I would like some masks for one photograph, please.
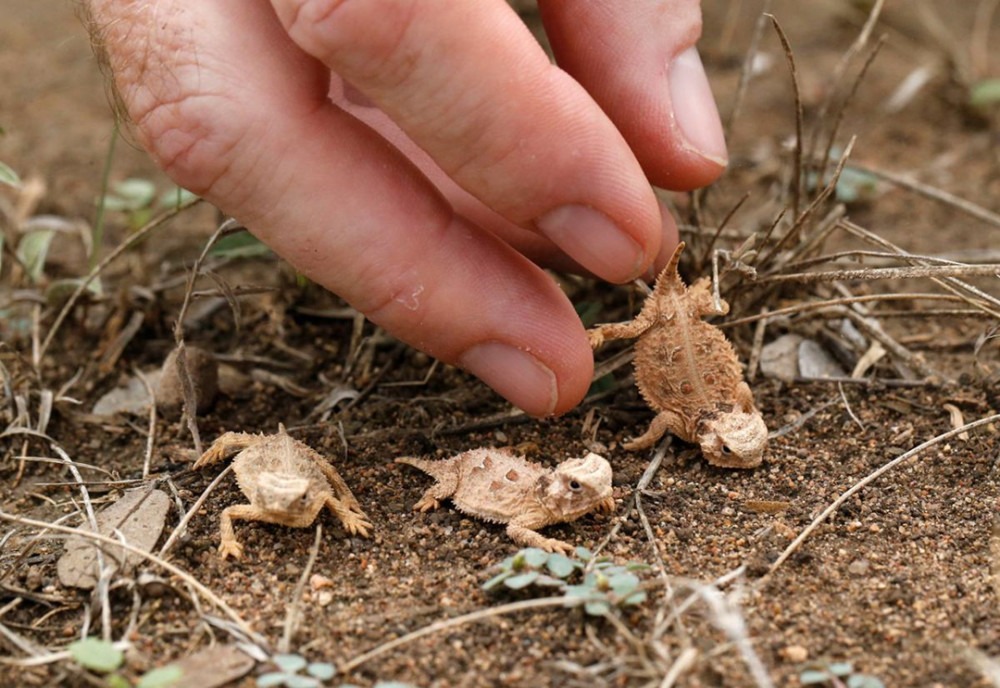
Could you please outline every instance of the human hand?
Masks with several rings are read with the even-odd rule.
[[[649,182],[672,189],[695,189],[721,175],[727,156],[721,125],[694,43],[700,32],[699,0],[646,0],[642,2],[542,0],[541,14],[561,68],[555,68],[515,13],[502,0],[216,0],[200,2],[91,0],[92,29],[139,140],[171,178],[236,218],[310,279],[330,289],[401,340],[474,373],[512,402],[535,416],[564,412],[579,402],[589,386],[593,363],[587,336],[570,302],[538,265],[587,271],[612,282],[626,282],[664,264],[677,240],[676,224],[658,205]]]

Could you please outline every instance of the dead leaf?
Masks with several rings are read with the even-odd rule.
[[[109,537],[116,537],[116,529],[128,544],[144,551],[150,551],[161,534],[170,505],[170,499],[166,493],[160,490],[153,490],[147,493],[145,488],[126,492],[119,500],[97,514],[98,532]],[[79,536],[71,536],[66,544],[65,551],[57,565],[58,576],[62,585],[87,589],[93,588],[97,582],[95,541]],[[141,556],[111,545],[100,544],[106,563],[117,571],[126,572],[137,564]],[[83,526],[77,530],[92,532],[89,526]]]
[[[851,378],[862,378],[875,363],[885,356],[887,352],[881,344],[877,341],[873,341],[871,345],[858,361],[851,374]]]
[[[804,341],[801,336],[794,334],[785,334],[764,346],[761,351],[759,364],[761,373],[767,377],[774,378],[788,382],[792,381],[799,375],[798,358],[798,351],[800,344]]]
[[[247,674],[256,664],[255,660],[233,645],[215,645],[166,666],[179,668],[180,674],[175,682],[167,685],[175,686],[198,686],[202,688],[216,688],[237,680]]]
[[[137,415],[147,414],[150,400],[146,389],[141,380],[133,376],[126,385],[112,390],[101,397],[93,407],[92,414],[96,416],[110,417],[118,413],[123,413]],[[154,389],[158,387],[161,374],[161,370],[153,370],[146,373],[147,378]]]
[[[798,351],[798,365],[801,376],[807,378],[836,378],[845,377],[846,373],[837,361],[817,342],[806,339],[800,345]]]
[[[962,411],[956,406],[950,403],[942,404],[944,409],[949,412],[952,428],[956,429],[965,425],[964,417]],[[966,430],[957,435],[958,439],[964,441],[969,441],[969,434]]]
[[[218,392],[218,363],[212,353],[200,347],[182,344],[185,354],[184,362],[189,377],[194,398],[188,402],[196,408],[198,413],[206,412],[213,404]],[[180,368],[179,353],[181,349],[180,345],[165,358],[159,385],[155,387],[158,406],[168,415],[179,413],[185,405],[185,385]]]

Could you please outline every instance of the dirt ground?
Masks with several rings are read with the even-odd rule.
[[[641,500],[657,542],[655,551],[631,503],[651,455],[621,449],[652,417],[620,368],[611,392],[560,418],[540,422],[516,415],[489,389],[458,370],[442,366],[343,313],[343,304],[293,275],[272,258],[214,264],[233,285],[269,285],[279,290],[241,298],[242,330],[222,299],[201,299],[187,325],[187,340],[214,351],[245,376],[244,384],[197,418],[201,437],[209,441],[225,431],[273,431],[279,422],[333,460],[376,526],[373,539],[350,537],[327,515],[314,572],[332,580],[332,587],[304,592],[294,650],[310,659],[338,663],[433,622],[523,598],[530,593],[487,594],[480,588],[494,565],[517,550],[500,527],[470,519],[447,507],[425,515],[410,510],[430,480],[390,461],[402,455],[446,456],[478,446],[522,446],[547,465],[599,448],[613,464],[617,512],[551,528],[545,534],[594,548],[626,512],[630,514],[604,551],[621,561],[664,562],[667,576],[710,583],[744,565],[743,573],[720,588],[739,600],[749,639],[776,685],[796,685],[809,663],[843,661],[891,686],[989,686],[970,659],[972,649],[1000,658],[1000,457],[993,425],[937,444],[885,474],[849,500],[771,575],[764,576],[781,551],[838,495],[890,460],[953,427],[949,403],[969,421],[1000,411],[995,372],[1000,366],[996,341],[975,344],[994,322],[973,316],[885,318],[886,329],[954,383],[880,386],[756,378],[752,390],[771,430],[807,420],[771,442],[764,465],[748,472],[712,468],[688,446],[674,443]],[[857,134],[852,162],[908,176],[1000,213],[1000,162],[996,114],[968,107],[968,84],[1000,73],[1000,54],[977,52],[985,22],[980,3],[890,2],[874,34],[888,37],[843,120],[838,146]],[[56,403],[47,431],[76,462],[101,466],[119,480],[140,478],[148,435],[144,416],[97,419],[89,412],[102,394],[164,360],[184,289],[182,277],[216,223],[211,208],[182,214],[101,275],[108,300],[75,312],[34,377],[30,365],[31,338],[14,326],[20,310],[7,310],[1,358],[17,390],[29,389],[32,418],[42,389],[57,390],[82,368],[85,372],[68,394],[81,404]],[[53,0],[5,2],[0,37],[0,158],[26,178],[44,179],[46,191],[36,212],[92,221],[112,124],[100,76],[70,4]],[[661,685],[641,656],[658,614],[673,609],[653,570],[648,601],[620,616],[624,628],[565,609],[520,612],[426,636],[372,660],[342,679],[359,685],[393,679],[421,686],[564,685]],[[281,637],[288,605],[313,544],[314,530],[238,522],[246,554],[240,563],[222,563],[217,554],[220,511],[245,499],[229,479],[210,495],[170,558],[237,611],[273,648]],[[729,139],[733,167],[708,197],[700,219],[711,228],[745,192],[752,196],[729,227],[750,230],[769,222],[794,133],[794,103],[784,55],[771,29],[765,31],[757,74]],[[32,531],[0,526],[0,624],[40,647],[56,650],[78,636],[91,594],[61,586],[55,572],[62,541],[45,540],[18,562]],[[877,196],[848,203],[849,219],[916,253],[996,260],[1000,228],[897,186],[884,185]],[[115,639],[137,613],[126,669],[131,677],[226,638],[226,632],[208,627],[185,595],[122,585],[112,591]],[[858,33],[871,2],[784,1],[771,5],[794,49],[806,119],[816,114],[837,64]],[[677,686],[754,685],[741,654],[705,604],[696,603],[662,636],[663,667],[692,647],[695,652]],[[64,466],[29,461],[16,487],[24,438],[0,436],[0,507],[6,513],[49,521],[78,510],[78,490]],[[703,55],[724,113],[729,111],[760,3],[706,0]],[[192,437],[176,419],[159,417],[151,465],[153,477],[171,477],[186,511],[213,476],[187,473]],[[625,320],[637,306],[630,291],[584,280],[565,280],[569,295],[601,321]],[[0,666],[0,685],[84,684],[81,674],[55,663],[31,668]],[[141,326],[109,371],[98,360],[112,319],[142,312]],[[119,144],[110,179],[141,177],[170,186],[139,150]],[[69,240],[54,247],[46,275],[71,278],[87,272],[82,250]],[[897,112],[886,110],[892,93],[920,65],[932,70],[928,82]],[[312,412],[340,384],[364,392],[358,403],[341,402],[324,423]],[[99,473],[86,472],[94,502],[109,503],[119,494]],[[862,286],[860,292],[919,290],[928,285],[897,281]],[[110,217],[105,253],[125,235],[123,217]],[[754,325],[730,330],[746,362]],[[874,369],[878,378],[899,377],[888,357]],[[685,223],[693,214],[685,194],[673,197]],[[48,443],[31,440],[29,455],[52,456]],[[2,656],[25,656],[4,634]],[[774,298],[772,309],[796,302],[792,291]],[[0,302],[17,295],[4,273]],[[781,323],[767,327],[765,342],[784,332]],[[1000,13],[991,20],[994,46],[1000,31]],[[997,295],[996,278],[975,283]],[[168,534],[180,518],[176,508],[167,517]],[[839,250],[849,242],[836,236],[827,249]],[[55,315],[44,308],[43,333]],[[756,313],[735,308],[729,319]],[[139,569],[169,577],[151,564]]]

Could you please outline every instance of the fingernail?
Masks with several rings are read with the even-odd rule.
[[[549,416],[555,410],[558,399],[557,381],[554,372],[528,352],[502,342],[490,341],[473,346],[460,357],[459,365],[482,380],[510,402],[534,416]]]
[[[713,94],[697,49],[693,46],[678,55],[670,66],[668,77],[672,105],[676,121],[689,148],[704,157],[722,166],[728,165],[728,153],[721,121]]]
[[[567,204],[548,212],[535,220],[536,227],[568,255],[596,275],[611,282],[626,282],[637,277],[645,260],[645,254],[641,246],[628,234],[623,231],[601,212],[582,204]]]

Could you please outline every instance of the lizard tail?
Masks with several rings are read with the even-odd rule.
[[[679,275],[678,268],[680,257],[685,247],[685,242],[680,242],[675,249],[668,263],[658,276],[654,289],[654,294],[664,294],[670,291],[683,291],[685,287]]]
[[[395,463],[410,465],[437,479],[442,472],[440,464],[445,463],[444,461],[427,460],[414,457],[402,457],[395,459]]]

